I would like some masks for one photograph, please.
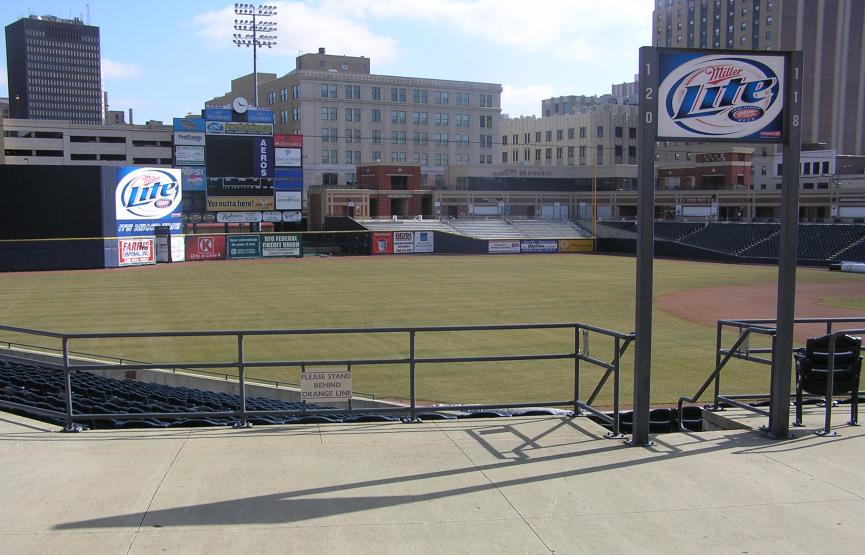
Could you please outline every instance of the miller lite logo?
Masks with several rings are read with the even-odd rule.
[[[137,168],[122,176],[115,189],[116,209],[116,220],[158,220],[168,216],[180,210],[181,198],[181,174],[179,170],[169,169]]]
[[[783,56],[725,54],[703,55],[689,53],[661,51],[658,132],[658,137],[701,139],[742,139],[780,141],[782,137],[783,80],[784,60]]]

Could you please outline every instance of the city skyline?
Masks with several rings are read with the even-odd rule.
[[[615,3],[549,0],[540,3],[528,14],[523,2],[478,0],[420,1],[408,5],[392,0],[322,0],[318,2],[278,2],[279,44],[275,49],[259,51],[258,71],[284,75],[293,69],[295,56],[325,47],[329,53],[370,57],[374,74],[501,83],[503,87],[502,112],[513,116],[540,114],[542,98],[574,94],[600,95],[609,93],[612,84],[632,81],[636,68],[638,46],[650,44],[652,1],[638,0]],[[82,18],[101,28],[103,81],[110,110],[133,110],[136,124],[152,119],[167,121],[172,117],[201,110],[205,100],[229,91],[231,79],[252,72],[252,51],[232,45],[234,3],[206,1],[175,3],[121,4],[97,0],[79,5],[58,0],[35,0],[20,8],[4,4],[0,9],[4,27],[27,15],[52,15],[63,18]],[[0,96],[8,96],[6,56],[3,44]],[[185,57],[171,64],[166,62],[179,52]]]

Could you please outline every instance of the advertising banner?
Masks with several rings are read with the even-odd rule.
[[[274,197],[220,197],[207,197],[207,210],[212,212],[229,211],[256,211],[275,210]]]
[[[303,191],[303,172],[302,168],[287,168],[275,167],[275,189],[279,191]]]
[[[175,165],[187,165],[200,166],[204,164],[205,158],[205,147],[203,146],[178,145],[174,147],[175,161]]]
[[[295,210],[297,211],[302,210],[302,193],[299,191],[287,191],[277,190],[275,193],[275,208],[278,210]]]
[[[372,233],[372,254],[393,254],[394,250],[393,239],[392,233],[386,232],[380,232],[376,233]]]
[[[261,243],[259,235],[231,235],[227,237],[227,257],[230,259],[253,258],[257,258],[261,256]]]
[[[283,222],[290,223],[297,223],[302,221],[302,213],[299,211],[287,211],[282,213]]]
[[[434,233],[430,231],[416,231],[414,234],[414,253],[430,253],[434,252]]]
[[[303,257],[302,239],[300,235],[292,234],[266,234],[261,237],[261,255],[265,257]]]
[[[247,117],[247,122],[252,123],[257,123],[274,124],[274,115],[273,111],[265,109],[250,109],[246,111]]]
[[[174,145],[181,145],[204,146],[206,136],[204,132],[174,132]]]
[[[177,134],[178,132],[193,133],[205,133],[205,120],[201,118],[189,118],[173,118],[173,131]]]
[[[117,170],[118,181],[115,187],[115,215],[117,236],[152,235],[154,227],[168,227],[170,233],[179,233],[182,229],[181,210],[182,188],[182,179],[180,169],[155,168],[124,167]]]
[[[727,51],[670,49],[660,48],[658,52],[659,60],[658,121],[657,140],[722,140],[737,139],[762,142],[783,142],[785,55],[753,51]]]
[[[520,242],[520,252],[536,253],[538,252],[549,253],[553,253],[557,252],[558,246],[558,242],[555,240],[524,240]]]
[[[272,138],[268,137],[257,138],[252,144],[253,154],[253,166],[252,171],[255,176],[259,178],[274,178],[274,151]]]
[[[393,252],[397,254],[414,253],[414,236],[413,232],[406,232],[402,231],[393,233]]]
[[[563,253],[590,252],[594,251],[592,239],[564,239],[558,241],[558,252]]]
[[[206,175],[204,167],[181,167],[182,181],[182,188],[184,192],[197,191],[206,191],[206,183],[205,179]]]
[[[264,123],[230,122],[223,122],[219,121],[215,122],[208,121],[206,127],[206,134],[223,135],[246,136],[272,136],[273,132],[273,125]]]
[[[217,212],[216,216],[216,221],[219,223],[257,223],[262,221],[262,212]]]
[[[197,236],[186,236],[186,251],[185,256],[187,261],[215,260],[224,259],[226,255],[226,239],[224,235],[201,235]]]
[[[231,108],[206,108],[205,109],[204,119],[208,122],[232,122],[233,112]]]
[[[119,266],[130,266],[152,264],[156,264],[155,255],[155,238],[137,238],[135,239],[118,239],[118,246]]]
[[[262,221],[275,223],[276,222],[282,222],[283,220],[281,212],[275,211],[267,211],[262,213]]]
[[[302,150],[298,148],[285,148],[277,147],[275,150],[275,165],[278,167],[300,167],[302,164]]]
[[[270,179],[242,178],[207,178],[207,193],[208,197],[216,197],[220,196],[233,197],[243,196],[246,197],[272,197],[274,190],[274,181]]]
[[[488,240],[488,253],[494,254],[501,253],[520,253],[520,240]]]
[[[280,148],[294,148],[303,149],[303,136],[298,134],[275,134],[274,139],[275,147]]]

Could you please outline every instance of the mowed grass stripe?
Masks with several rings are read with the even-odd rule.
[[[147,331],[456,325],[577,321],[626,332],[634,327],[635,260],[628,257],[581,255],[409,256],[234,261],[177,264],[114,270],[0,275],[0,311],[3,324],[62,331]],[[573,385],[571,360],[530,363],[418,366],[418,396],[427,400],[462,402],[538,401],[569,398]],[[665,404],[694,391],[714,365],[714,328],[699,326],[655,310],[652,401]],[[255,338],[247,341],[246,356],[252,360],[403,357],[408,355],[408,336],[379,335],[373,336],[314,336],[299,338]],[[566,330],[512,332],[423,334],[418,337],[418,356],[567,352],[573,349],[573,333]],[[231,339],[187,338],[151,340],[77,341],[72,349],[154,362],[233,361],[237,344]],[[655,294],[720,285],[772,283],[778,278],[774,267],[655,260]],[[357,367],[354,389],[385,397],[408,397],[406,366]],[[764,391],[768,385],[768,370],[750,365],[733,368],[725,379],[725,392]],[[799,269],[798,280],[836,282],[858,277],[815,269]],[[250,369],[251,376],[297,383],[296,369]],[[622,390],[625,403],[631,398],[633,349],[625,356]],[[612,343],[592,338],[592,356],[612,360]],[[584,366],[584,398],[600,374]]]

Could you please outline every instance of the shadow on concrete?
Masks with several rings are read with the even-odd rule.
[[[600,440],[589,438],[578,443],[599,442],[599,447],[570,452],[533,456],[544,449],[537,441],[560,426],[572,426],[582,433],[587,432],[566,421],[553,428],[530,438],[509,424],[496,423],[478,428],[477,423],[469,428],[445,429],[445,433],[464,432],[500,461],[487,464],[471,464],[458,468],[331,485],[195,505],[125,514],[111,517],[68,522],[54,526],[55,530],[127,527],[133,522],[140,522],[141,527],[174,527],[220,525],[287,524],[378,509],[402,506],[511,487],[644,465],[665,460],[696,456],[716,451],[758,447],[770,441],[756,434],[745,432],[733,435],[704,437],[694,434],[688,438],[689,448],[685,450],[658,437],[651,449],[632,449],[619,440]],[[364,489],[415,483],[476,473],[480,475],[478,484],[416,494],[398,495],[375,495],[374,490],[364,493]],[[495,481],[488,477],[487,472],[516,468],[530,469],[546,463],[571,459],[579,468]],[[511,433],[521,443],[507,451],[501,451],[483,437]],[[585,467],[586,462],[599,459],[609,460],[609,456],[597,456],[625,450],[633,452],[633,459]],[[694,447],[694,443],[706,446]]]

